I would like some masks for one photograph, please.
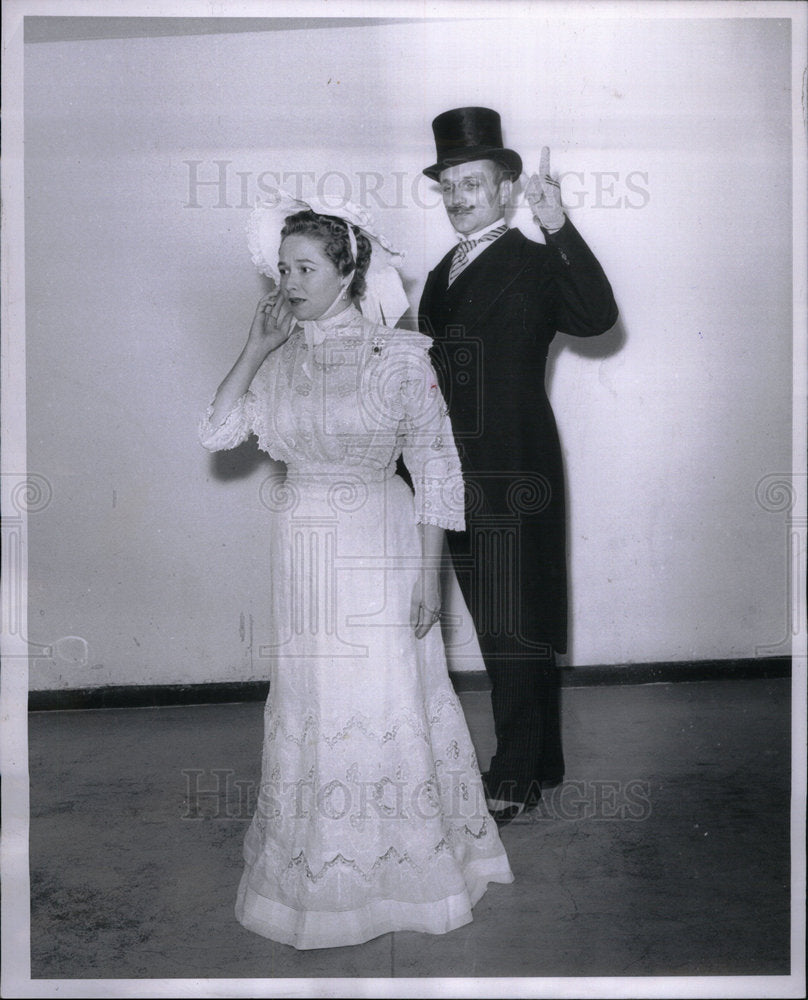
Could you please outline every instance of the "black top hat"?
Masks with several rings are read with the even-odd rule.
[[[423,170],[424,175],[438,181],[441,171],[451,166],[481,159],[491,159],[510,169],[516,179],[522,172],[522,160],[517,152],[503,147],[500,115],[494,110],[481,107],[465,107],[444,112],[435,118],[432,124],[437,150],[437,163]]]

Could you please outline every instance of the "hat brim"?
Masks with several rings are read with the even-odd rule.
[[[462,151],[449,155],[444,156],[440,161],[426,168],[421,172],[434,181],[438,181],[442,171],[450,167],[477,160],[488,159],[501,164],[512,171],[514,175],[513,179],[517,179],[522,173],[522,161],[520,155],[513,150],[501,148],[483,147],[465,147]]]

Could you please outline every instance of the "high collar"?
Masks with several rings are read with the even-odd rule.
[[[319,346],[330,336],[340,336],[343,329],[353,325],[361,315],[352,303],[347,305],[345,309],[329,317],[312,320],[306,320],[301,322],[306,342],[309,347]]]

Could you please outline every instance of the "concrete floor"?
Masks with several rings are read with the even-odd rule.
[[[250,788],[258,779],[263,705],[250,703],[164,708],[32,713],[29,718],[31,809],[31,978],[258,978],[379,977],[756,976],[789,974],[790,681],[753,679],[628,686],[569,688],[562,691],[567,781],[547,794],[542,809],[501,832],[517,880],[510,886],[492,885],[474,911],[474,922],[445,936],[393,933],[356,947],[300,952],[251,934],[234,921],[233,904],[241,867],[241,844],[251,809]],[[461,696],[482,765],[487,763],[493,743],[488,694],[474,691]]]

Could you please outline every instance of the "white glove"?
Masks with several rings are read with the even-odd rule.
[[[541,154],[539,175],[533,173],[525,191],[525,195],[530,206],[535,220],[541,227],[552,233],[557,231],[564,225],[565,217],[561,201],[560,186],[557,180],[553,179],[550,174],[550,156],[549,147],[544,146]]]

